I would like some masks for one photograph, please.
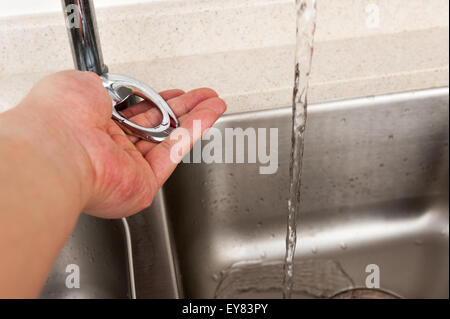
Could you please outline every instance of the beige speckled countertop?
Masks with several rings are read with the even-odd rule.
[[[228,103],[228,113],[287,106],[291,103],[294,64],[295,30],[294,0],[175,0],[147,1],[143,3],[109,6],[104,4],[96,10],[105,62],[113,73],[123,73],[142,80],[157,90],[177,87],[187,90],[197,87],[208,86],[215,88]],[[315,102],[435,87],[449,86],[449,0],[318,0],[318,20],[311,82],[310,101]],[[45,74],[73,67],[63,16],[57,9],[33,14],[17,14],[13,16],[0,16],[0,111],[14,106],[36,81]]]

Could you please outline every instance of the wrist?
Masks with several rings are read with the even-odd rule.
[[[44,178],[52,181],[51,187],[57,187],[62,192],[58,193],[67,204],[71,206],[70,213],[79,214],[84,208],[89,200],[92,190],[93,170],[88,156],[74,134],[64,122],[56,113],[50,114],[46,112],[39,113],[40,109],[38,105],[28,105],[25,99],[15,108],[0,115],[0,137],[9,140],[14,144],[19,145],[31,159],[37,170],[41,167],[45,167],[45,177],[40,176],[39,172],[35,172],[37,178]]]

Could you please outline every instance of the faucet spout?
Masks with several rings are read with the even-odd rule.
[[[103,61],[102,53],[96,20],[95,9],[92,0],[62,0],[63,9],[64,13],[75,66],[78,70],[96,72],[99,76],[107,72],[107,68]]]

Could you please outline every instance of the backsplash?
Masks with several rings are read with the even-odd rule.
[[[228,103],[228,113],[279,107],[290,105],[294,72],[295,21],[294,0],[210,0],[122,1],[112,6],[108,6],[108,0],[98,1],[97,18],[105,62],[112,73],[123,73],[141,80],[158,90],[178,87],[185,90],[206,86],[216,89]],[[310,102],[316,102],[435,87],[448,86],[449,69],[448,0],[339,0],[318,0],[318,20],[311,83]],[[36,14],[15,12],[8,16],[0,15],[0,79],[2,86],[0,93],[0,111],[14,106],[38,79],[49,73],[74,67],[71,55],[62,13],[49,5]]]

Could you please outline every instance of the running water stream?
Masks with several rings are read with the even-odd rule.
[[[316,0],[296,0],[297,20],[297,30],[296,34],[297,38],[295,69],[295,79],[293,97],[292,145],[290,169],[290,198],[288,202],[288,214],[285,263],[284,265],[283,294],[283,298],[291,298],[294,281],[294,260],[297,238],[297,217],[299,213],[301,198],[300,192],[301,184],[301,176],[303,160],[304,138],[304,134],[306,126],[307,112],[307,97],[311,67],[311,63],[313,51],[313,43],[316,24]]]

